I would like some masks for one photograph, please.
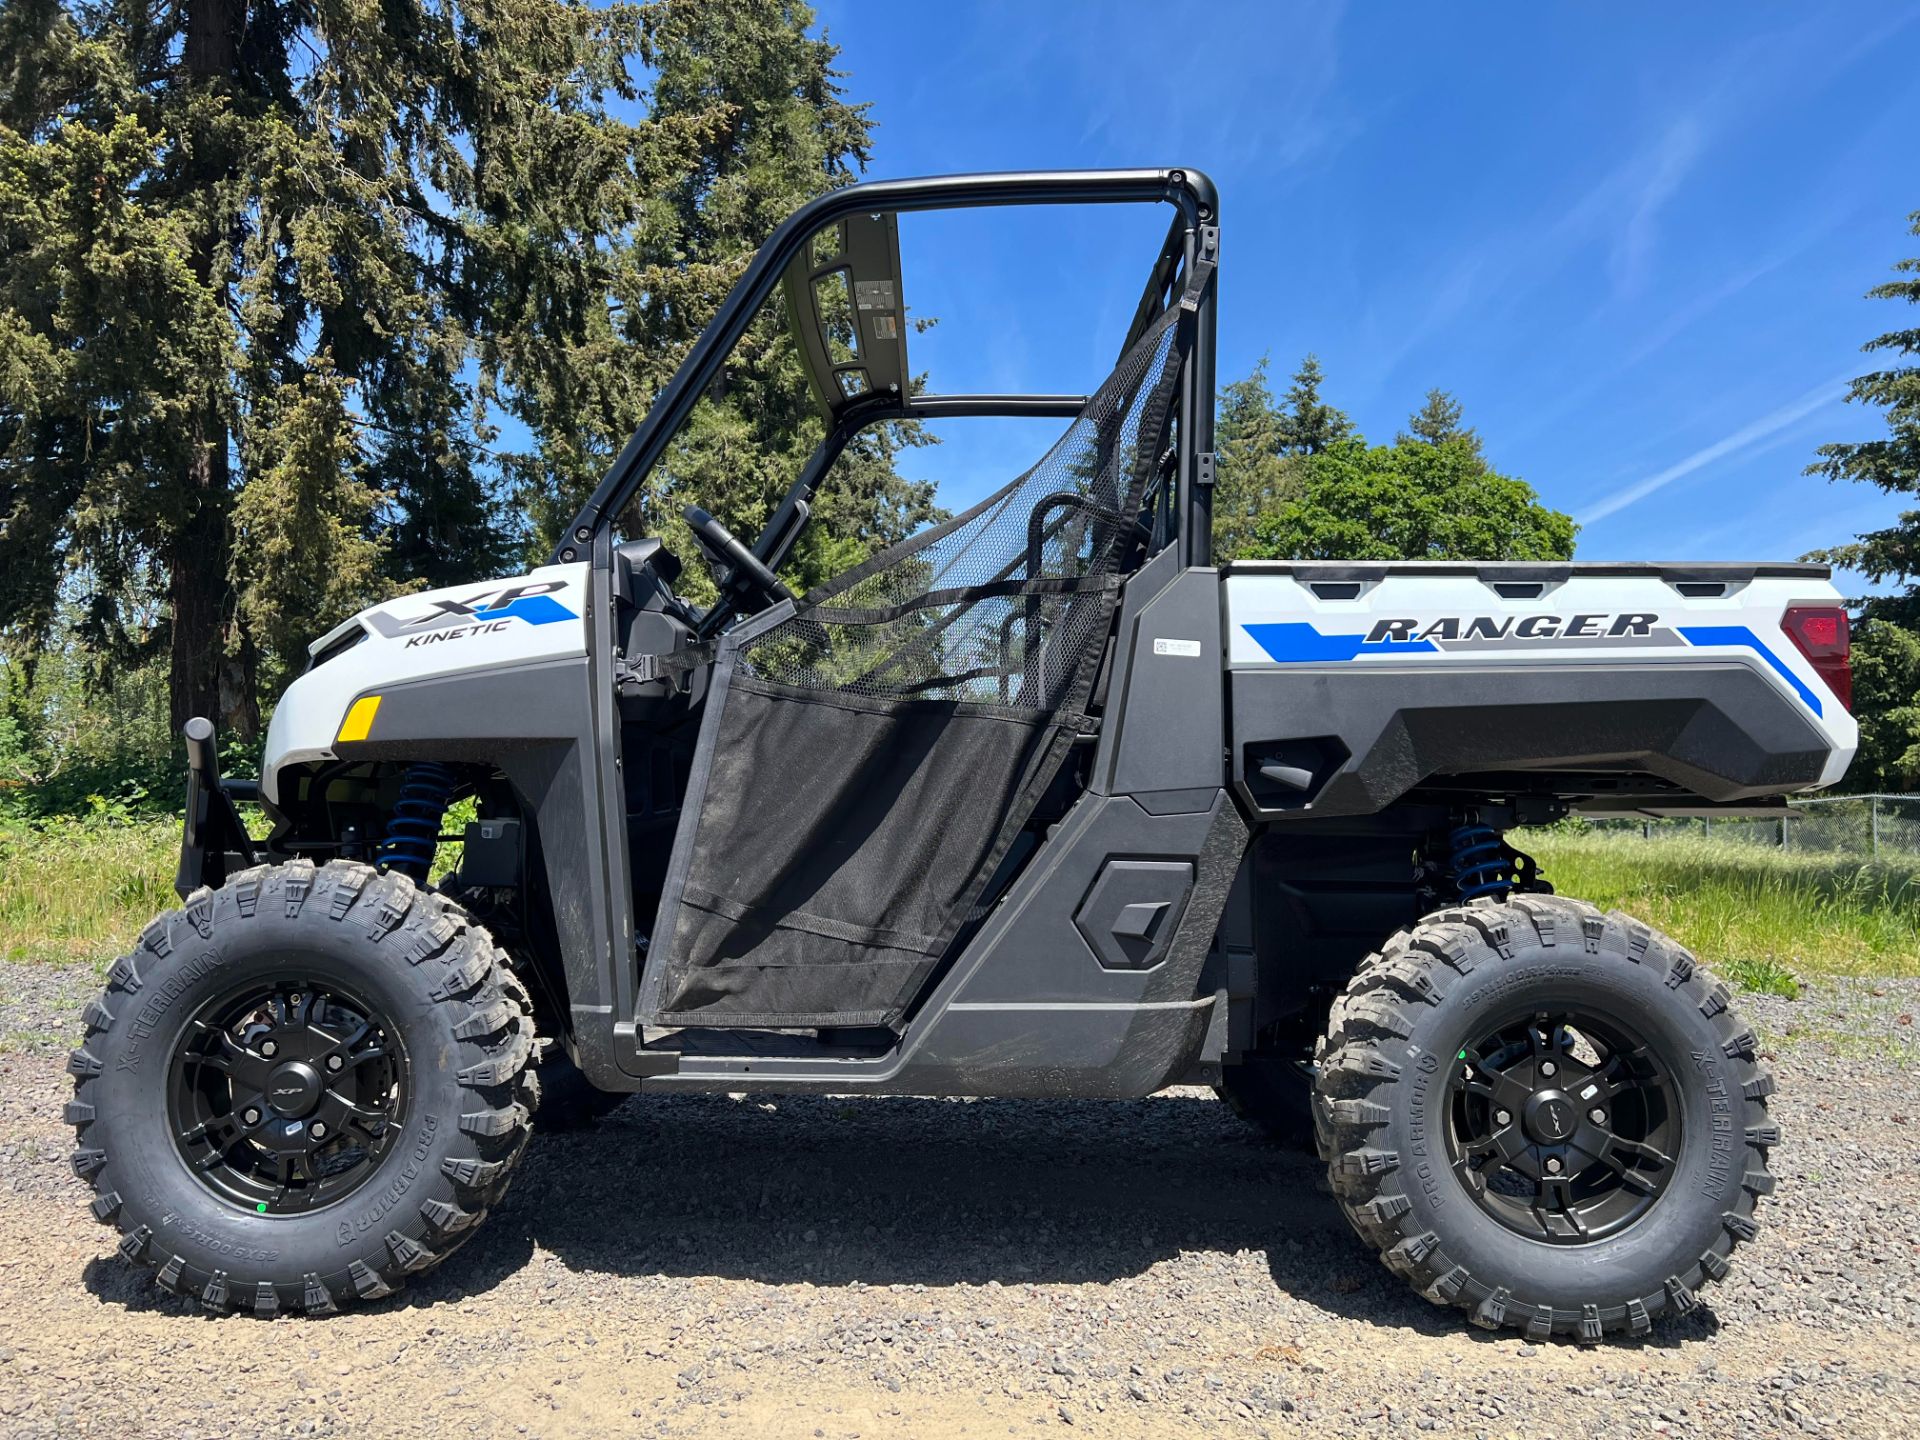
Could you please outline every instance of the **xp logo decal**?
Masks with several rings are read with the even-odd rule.
[[[565,581],[543,581],[509,586],[496,591],[481,592],[466,600],[436,599],[427,602],[434,608],[408,620],[377,612],[367,617],[376,629],[386,638],[404,638],[408,647],[503,631],[514,619],[536,626],[577,619],[579,614],[553,596],[568,587]]]

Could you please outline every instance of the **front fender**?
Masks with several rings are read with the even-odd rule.
[[[338,747],[343,726],[356,701],[396,690],[451,677],[487,674],[563,660],[583,661],[587,653],[588,565],[545,566],[526,575],[404,596],[366,610],[314,643],[312,666],[286,690],[272,716],[261,766],[261,794],[270,804],[280,802],[280,772],[288,767],[345,757]]]

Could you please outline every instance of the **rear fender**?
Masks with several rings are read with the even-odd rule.
[[[1594,790],[1592,776],[1646,776],[1712,803],[1734,803],[1831,785],[1841,777],[1858,741],[1855,721],[1781,628],[1792,606],[1840,603],[1823,566],[1726,565],[1254,562],[1230,565],[1225,582],[1229,708],[1235,775],[1248,802],[1268,815],[1332,816],[1374,814],[1429,778],[1484,776],[1577,797]],[[1259,787],[1262,773],[1296,780],[1291,795]]]

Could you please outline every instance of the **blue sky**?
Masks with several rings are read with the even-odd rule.
[[[874,107],[874,178],[983,169],[1188,164],[1210,171],[1223,192],[1221,379],[1242,375],[1266,352],[1280,383],[1304,352],[1319,353],[1328,391],[1369,436],[1388,441],[1431,385],[1456,393],[1496,463],[1582,522],[1580,558],[1789,558],[1887,521],[1898,505],[1863,486],[1834,486],[1800,473],[1818,443],[1876,434],[1879,415],[1840,402],[1844,379],[1868,367],[1859,344],[1909,317],[1861,293],[1919,248],[1904,219],[1920,202],[1920,5],[1646,7],[1039,3],[905,6],[870,0],[825,0],[819,17],[842,51],[848,94]],[[902,217],[908,304],[940,323],[910,348],[934,389],[1085,390],[1105,376],[1166,212],[1134,208]],[[949,422],[942,447],[909,457],[952,504],[976,498],[1038,456],[1057,426],[1009,422]]]

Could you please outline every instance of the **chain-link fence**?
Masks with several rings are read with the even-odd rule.
[[[1605,831],[1635,830],[1650,842],[1684,835],[1735,845],[1759,846],[1813,854],[1920,857],[1920,795],[1870,795],[1799,798],[1789,802],[1789,814],[1778,818],[1737,817],[1642,820],[1634,818],[1593,820],[1594,828]]]

